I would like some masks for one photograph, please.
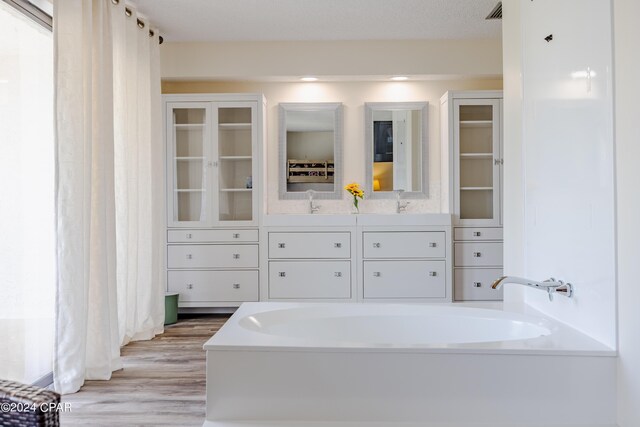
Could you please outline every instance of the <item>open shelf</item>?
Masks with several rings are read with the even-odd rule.
[[[465,191],[488,191],[493,190],[493,187],[461,187],[460,190]]]
[[[252,188],[225,188],[218,191],[223,192],[251,192],[252,190]]]
[[[221,130],[250,130],[253,124],[249,123],[220,123],[218,126],[220,131]]]
[[[490,127],[494,124],[492,120],[466,120],[464,121],[460,121],[460,127]]]
[[[206,190],[202,189],[176,189],[173,191],[180,193],[197,192],[203,192]]]
[[[175,160],[180,161],[201,161],[205,159],[205,157],[197,156],[184,156],[180,157],[175,157]]]
[[[177,123],[173,125],[175,128],[188,129],[199,129],[204,127],[205,125],[204,123],[200,123],[182,124]]]
[[[222,160],[252,160],[252,156],[219,156],[219,159]]]
[[[493,157],[493,153],[462,153],[461,152],[460,157],[466,159],[490,159]]]

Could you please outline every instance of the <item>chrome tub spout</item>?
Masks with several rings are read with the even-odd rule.
[[[558,280],[551,278],[541,282],[519,277],[511,276],[503,276],[493,282],[492,289],[497,289],[501,288],[503,284],[508,283],[520,284],[521,285],[543,290],[547,292],[550,301],[553,301],[553,297],[555,293],[571,298],[574,292],[573,285],[566,283],[561,280]]]

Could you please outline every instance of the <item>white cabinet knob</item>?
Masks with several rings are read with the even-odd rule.
[[[238,259],[240,258],[240,254],[235,253],[232,255],[233,259]]]
[[[479,231],[474,231],[473,234],[474,237],[479,237],[481,236],[481,232]]]
[[[430,242],[429,245],[429,247],[433,248],[437,247],[437,243],[434,242]]]
[[[186,235],[186,239],[192,239],[192,235],[191,233],[187,233]]]
[[[240,289],[240,284],[238,283],[234,283],[233,285],[233,289]]]
[[[482,285],[482,283],[480,282],[473,282],[473,287],[476,288],[480,288]]]
[[[279,272],[278,275],[280,277],[286,277],[286,272]]]
[[[285,243],[278,243],[278,248],[284,248],[286,247]]]
[[[342,247],[342,243],[334,243],[334,248],[340,248]]]
[[[193,259],[193,255],[191,254],[186,254],[186,259],[190,260]]]
[[[376,277],[381,277],[381,273],[379,272],[373,272],[373,276]]]
[[[429,274],[429,276],[433,277],[437,276],[437,272],[435,271],[430,271]]]
[[[373,247],[376,248],[380,248],[381,246],[381,244],[379,243],[373,243]]]
[[[233,233],[233,235],[232,235],[234,239],[236,239],[240,238],[240,234],[238,233]]]
[[[190,290],[193,289],[193,284],[188,284],[187,283],[186,288]]]
[[[342,272],[334,272],[334,277],[338,278],[342,277]]]
[[[473,255],[473,257],[477,258],[481,257],[481,252],[474,252]]]

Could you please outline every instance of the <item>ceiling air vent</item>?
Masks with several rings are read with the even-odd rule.
[[[485,19],[487,20],[498,19],[502,19],[502,2],[498,2],[498,3],[493,9],[490,13]]]

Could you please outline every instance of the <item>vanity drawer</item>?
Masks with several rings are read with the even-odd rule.
[[[503,269],[498,269],[463,268],[454,270],[454,297],[456,301],[470,301],[493,300],[502,300],[503,296],[502,288],[498,290],[491,289],[492,283],[503,275]]]
[[[454,262],[456,267],[469,266],[473,267],[478,266],[502,266],[503,262],[503,242],[484,242],[470,243],[455,243],[454,248]]]
[[[363,273],[364,277],[364,298],[446,298],[446,261],[364,261]]]
[[[446,254],[445,241],[445,232],[363,232],[364,258],[444,258]]]
[[[475,241],[498,240],[503,240],[503,228],[475,228],[454,228],[454,240],[459,241]]]
[[[258,268],[258,245],[168,245],[168,260],[167,264],[168,268]]]
[[[233,302],[258,301],[258,271],[168,271],[168,291],[179,293],[179,302]]]
[[[269,258],[294,259],[350,258],[351,253],[350,242],[350,232],[271,232],[269,235]]]
[[[269,266],[269,297],[276,299],[347,299],[351,297],[351,261],[270,261]]]
[[[177,229],[168,231],[168,243],[194,243],[217,242],[258,242],[258,236],[259,234],[257,229],[228,229],[206,230],[189,230]]]

